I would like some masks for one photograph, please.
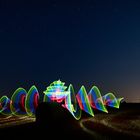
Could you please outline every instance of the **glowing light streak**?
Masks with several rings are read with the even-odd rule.
[[[102,97],[100,92],[98,88],[94,85],[89,92],[88,94],[84,86],[81,87],[77,94],[76,94],[72,85],[69,85],[69,87],[63,86],[66,84],[65,83],[58,80],[59,81],[55,81],[48,86],[44,92],[44,97],[43,102],[57,102],[61,104],[64,108],[68,109],[75,119],[79,120],[81,118],[81,114],[82,110],[91,115],[92,116],[94,116],[94,112],[93,109],[95,109],[108,113],[106,106],[114,107],[115,108],[119,108],[120,104],[120,103],[123,98],[119,98],[117,99],[112,93],[108,93]],[[17,116],[26,116],[26,115],[30,116],[34,116],[39,103],[39,94],[37,89],[34,85],[29,89],[28,93],[24,88],[18,88],[14,93],[11,98],[11,100],[6,96],[1,97],[0,100],[0,113],[4,115],[12,115],[10,114]]]

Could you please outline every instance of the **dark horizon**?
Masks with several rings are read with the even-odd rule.
[[[0,62],[1,66],[0,73],[0,96],[5,95],[11,96],[14,91],[19,87],[23,87],[27,90],[33,85],[35,84],[41,94],[50,83],[59,79],[65,82],[66,86],[73,83],[76,93],[82,85],[86,85],[87,93],[94,84],[100,89],[102,96],[108,92],[113,92],[118,97],[123,97],[128,102],[140,102],[140,83],[140,22],[140,1],[132,0],[90,0],[86,1],[82,0],[68,1],[63,0],[57,1],[58,0],[35,1],[30,2],[28,1],[12,1],[9,0],[0,2],[0,16],[1,20],[0,25]]]

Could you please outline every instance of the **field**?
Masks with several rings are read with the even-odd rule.
[[[0,133],[1,137],[7,138],[11,138],[14,137],[15,139],[32,137],[30,138],[43,137],[50,137],[54,138],[65,139],[69,138],[73,139],[77,138],[78,139],[84,138],[85,139],[117,139],[121,138],[128,139],[140,139],[140,104],[129,104],[125,103],[121,105],[120,109],[116,109],[108,108],[109,112],[108,114],[103,113],[95,110],[95,116],[91,117],[83,112],[82,117],[83,118],[79,121],[74,120],[70,113],[63,110],[56,108],[54,108],[55,114],[54,112],[52,116],[46,111],[48,110],[44,108],[46,107],[40,109],[36,118],[34,117],[18,117],[10,116],[6,117],[1,115],[0,120]]]

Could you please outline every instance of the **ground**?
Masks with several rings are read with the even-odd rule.
[[[96,110],[94,111],[96,116],[92,117],[91,117],[83,112],[81,120],[79,121],[74,120],[71,116],[72,115],[69,116],[62,111],[64,110],[56,112],[54,108],[54,110],[56,113],[55,117],[48,115],[47,109],[45,110],[46,112],[46,117],[43,111],[43,113],[45,117],[41,121],[37,121],[35,120],[39,120],[34,117],[27,117],[29,116],[21,117],[10,116],[6,117],[1,115],[0,122],[0,133],[1,137],[18,138],[19,139],[20,137],[25,138],[30,137],[34,138],[46,136],[47,137],[57,138],[64,139],[70,138],[73,139],[77,138],[94,139],[117,139],[121,138],[134,139],[140,139],[140,104],[129,104],[125,103],[121,105],[120,109],[108,108],[109,112],[108,114],[100,112]],[[61,114],[62,115],[57,115],[57,114]],[[39,114],[41,114],[40,111]],[[43,121],[46,120],[48,121]]]

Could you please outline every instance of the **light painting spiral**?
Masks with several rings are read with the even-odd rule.
[[[43,102],[57,102],[61,104],[64,108],[68,109],[75,119],[79,120],[81,118],[81,114],[82,110],[91,115],[92,116],[94,116],[94,112],[93,109],[95,109],[108,113],[106,106],[114,107],[115,108],[119,108],[120,104],[120,103],[123,98],[116,98],[112,93],[108,93],[102,97],[100,92],[98,88],[94,85],[89,92],[88,94],[84,86],[81,87],[77,94],[76,94],[72,85],[69,85],[69,87],[64,86],[65,83],[59,80],[52,83],[51,83],[49,87],[46,88],[46,91],[44,91],[44,98]],[[30,116],[34,116],[39,103],[39,93],[36,87],[32,86],[29,90],[28,92],[23,88],[18,88],[14,93],[10,99],[6,96],[2,96],[0,99],[0,113],[4,115],[8,115],[23,116],[27,115]]]

